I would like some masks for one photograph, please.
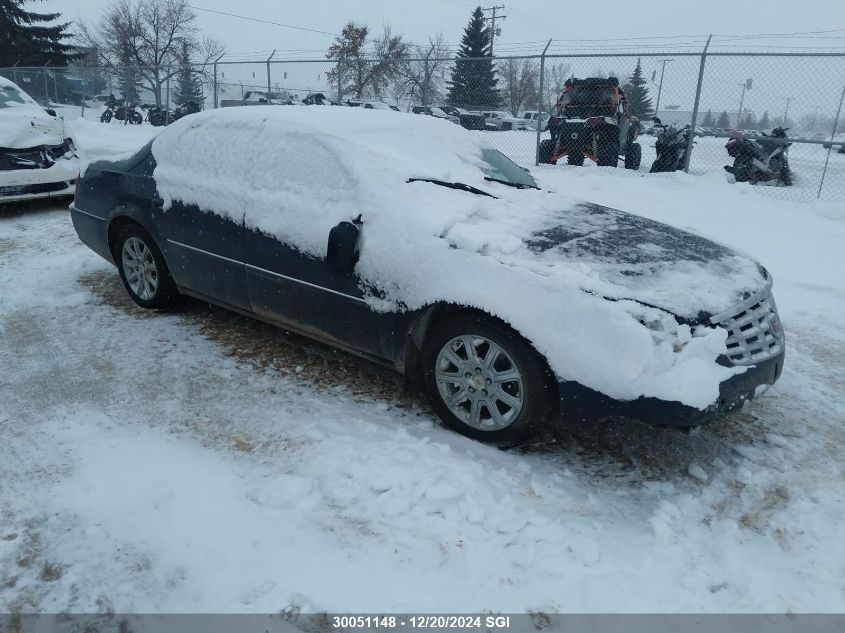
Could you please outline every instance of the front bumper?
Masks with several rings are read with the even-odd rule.
[[[0,170],[0,203],[50,197],[60,197],[73,195],[75,190],[75,182],[79,176],[79,163],[77,159],[61,159],[49,167],[42,169],[28,169]]]
[[[643,397],[630,401],[619,401],[574,382],[566,381],[559,383],[561,402],[561,412],[565,421],[594,421],[613,416],[619,416],[637,419],[656,426],[675,427],[693,427],[715,421],[740,408],[778,380],[782,372],[785,355],[785,349],[777,355],[750,367],[744,372],[733,376],[720,384],[719,400],[703,410],[674,401]],[[725,365],[731,363],[725,359]]]

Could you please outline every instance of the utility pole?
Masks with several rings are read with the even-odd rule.
[[[785,126],[788,114],[789,107],[790,101],[794,98],[788,97],[790,98],[785,98],[786,104],[781,123],[781,127]]]
[[[656,116],[660,116],[658,114],[661,96],[666,63],[676,61],[670,58],[668,59],[660,59],[657,61],[662,62],[662,66],[659,85],[658,86],[658,91],[656,103],[654,111]]]
[[[752,79],[748,78],[746,81],[738,85],[742,86],[741,98],[740,100],[738,116],[736,125],[736,129],[741,129],[741,120],[743,109],[744,97],[746,90],[751,89],[752,85]]]
[[[506,7],[503,5],[496,5],[486,8],[482,8],[483,12],[491,11],[491,17],[484,17],[483,20],[491,20],[490,34],[491,32],[490,52],[491,58],[493,54],[494,37],[500,34],[500,28],[497,33],[496,24],[497,18],[502,20],[506,18],[506,15],[497,15],[497,10],[502,10]]]

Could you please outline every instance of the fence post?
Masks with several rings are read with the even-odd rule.
[[[224,53],[214,60],[213,65],[213,87],[214,91],[213,100],[213,105],[215,109],[218,107],[218,89],[217,68],[219,60],[226,54]]]
[[[170,83],[172,70],[169,66],[167,70],[166,87],[166,92],[165,115],[165,125],[169,125],[170,105]]]
[[[343,58],[343,54],[339,54],[336,71],[337,81],[337,99],[338,105],[342,105],[343,90],[342,86],[343,76],[342,66]]]
[[[275,55],[276,49],[274,49],[271,54],[268,58],[266,62],[267,78],[267,96],[268,104],[270,104],[271,82],[271,74],[270,63],[274,55]]]
[[[49,107],[49,95],[47,73],[47,64],[46,62],[42,68],[43,79],[44,85],[44,93],[45,107]]]
[[[430,80],[429,73],[429,58],[435,47],[433,43],[428,52],[425,56],[424,61],[424,78],[421,92],[422,102],[422,106],[425,107],[427,106],[427,99],[428,85]]]
[[[833,128],[831,133],[830,142],[822,174],[819,188],[817,198],[821,198],[822,191],[830,156],[833,150],[833,143],[837,130],[838,122],[841,115],[843,104],[843,100],[845,100],[845,85],[843,85],[843,89],[841,94],[836,117],[834,119]]]
[[[713,34],[709,35],[704,49],[701,55],[700,66],[691,124],[686,151],[684,169],[684,171],[688,173],[695,136],[703,78],[707,52]]]
[[[535,158],[535,166],[539,166],[540,158],[540,150],[542,127],[542,115],[544,108],[544,83],[545,61],[546,53],[552,41],[551,38],[547,43],[541,54],[540,77],[537,98],[537,109],[536,135]]]

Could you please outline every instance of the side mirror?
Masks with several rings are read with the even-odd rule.
[[[658,125],[662,125],[662,124],[661,120],[657,117],[653,117],[652,119],[653,123],[657,124]]]
[[[326,261],[330,268],[339,272],[351,272],[358,260],[358,247],[359,229],[357,225],[351,222],[344,221],[332,228],[329,235],[327,250]]]
[[[45,108],[46,113],[51,116],[53,117],[57,117],[57,114],[55,110],[51,108]]]

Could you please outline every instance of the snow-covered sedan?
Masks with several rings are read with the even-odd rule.
[[[66,131],[63,120],[43,108],[13,82],[0,76],[0,203],[47,197],[70,196],[74,191],[74,185],[79,173],[79,166],[70,134]]]
[[[785,340],[771,292],[772,278],[759,263],[695,235],[634,215],[578,200],[539,187],[534,177],[474,134],[434,117],[415,117],[342,107],[328,114],[307,108],[273,109],[245,108],[201,112],[172,124],[132,158],[91,164],[80,182],[71,214],[80,240],[116,266],[129,295],[140,306],[159,310],[187,294],[270,322],[394,368],[422,384],[439,416],[451,427],[471,437],[497,443],[513,443],[560,412],[570,422],[620,413],[661,425],[691,427],[723,415],[759,393],[781,375]]]

